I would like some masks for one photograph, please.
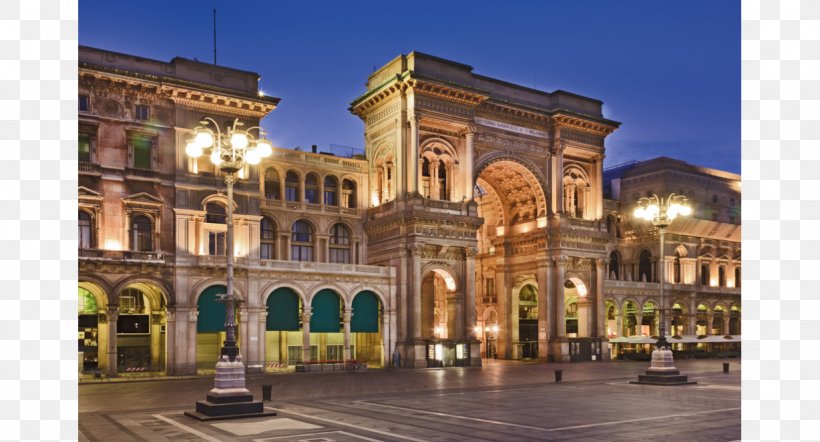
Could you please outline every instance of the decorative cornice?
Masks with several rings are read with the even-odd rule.
[[[614,124],[598,122],[577,116],[559,112],[553,115],[553,121],[556,127],[561,128],[569,128],[576,130],[601,136],[606,136],[613,132],[618,127]]]
[[[277,107],[279,99],[271,96],[269,100],[253,99],[238,92],[196,83],[177,81],[168,77],[162,77],[131,73],[126,71],[117,70],[113,71],[90,65],[81,64],[78,74],[81,85],[101,91],[109,92],[115,95],[137,95],[169,100],[180,105],[217,112],[227,113],[255,118],[262,118]]]

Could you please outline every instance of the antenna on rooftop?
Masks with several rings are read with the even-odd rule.
[[[217,59],[216,38],[216,10],[217,9],[213,8],[213,41],[214,61],[214,65],[218,64],[217,63]]]

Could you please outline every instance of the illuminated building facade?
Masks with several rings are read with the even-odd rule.
[[[224,307],[215,300],[225,289],[225,205],[235,206],[235,285],[238,296],[239,347],[248,370],[274,370],[306,362],[356,360],[378,368],[396,362],[405,367],[480,365],[483,357],[547,361],[600,360],[610,356],[608,341],[651,332],[657,260],[652,233],[629,222],[633,194],[684,190],[698,208],[693,219],[671,225],[664,260],[676,282],[666,292],[680,312],[673,319],[681,334],[722,333],[739,313],[739,212],[739,177],[666,159],[622,168],[614,179],[603,170],[604,141],[620,124],[603,117],[601,101],[562,91],[548,93],[478,75],[468,66],[416,52],[398,57],[370,75],[366,92],[349,107],[365,124],[365,159],[275,148],[272,156],[241,171],[232,203],[227,200],[221,175],[206,158],[187,158],[183,146],[203,116],[256,126],[280,101],[258,92],[258,74],[179,58],[164,62],[80,46],[79,83],[79,346],[83,371],[112,374],[151,370],[176,375],[212,370],[223,335]]]

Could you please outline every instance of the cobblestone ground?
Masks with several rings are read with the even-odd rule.
[[[686,386],[660,387],[628,384],[646,369],[649,363],[617,362],[553,364],[488,361],[484,367],[411,370],[389,370],[354,373],[303,373],[249,376],[247,386],[259,400],[263,384],[273,385],[273,400],[264,404],[278,413],[276,417],[201,422],[182,415],[184,411],[193,411],[195,401],[204,399],[213,382],[211,378],[183,379],[143,382],[112,382],[80,385],[80,441],[343,441],[567,440],[602,441],[638,440],[723,441],[740,440],[740,360],[731,359],[729,374],[722,373],[722,360],[678,360],[675,366],[699,384]],[[555,383],[554,371],[563,370],[563,383]]]

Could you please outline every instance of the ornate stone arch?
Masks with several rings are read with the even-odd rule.
[[[369,291],[376,295],[380,302],[381,302],[382,308],[386,310],[390,305],[388,297],[381,288],[367,284],[359,284],[350,289],[350,305],[352,309],[352,303],[356,296],[360,293],[364,291]]]
[[[284,288],[292,290],[300,299],[303,306],[308,304],[306,304],[308,298],[307,293],[297,282],[290,280],[278,280],[280,281],[271,282],[265,285],[260,291],[261,294],[260,299],[260,306],[265,307],[267,306],[267,301],[271,294],[277,289]]]
[[[686,257],[688,256],[688,252],[687,247],[682,244],[680,244],[675,248],[674,252],[678,254],[681,257]]]
[[[444,158],[449,157],[450,165],[459,164],[459,158],[455,146],[448,140],[444,138],[435,136],[424,138],[419,144],[419,152],[420,158],[425,156],[428,153],[432,153],[437,158]],[[439,153],[435,153],[434,148],[442,148]]]
[[[513,216],[510,212],[515,211],[517,217],[524,219],[546,217],[548,213],[549,189],[540,170],[526,159],[502,152],[485,157],[477,166],[473,175],[473,183],[481,182],[492,188],[498,193],[506,214],[504,221],[508,223],[513,222]],[[497,167],[503,162],[513,163],[514,167]],[[504,195],[503,199],[499,195]],[[486,187],[482,184],[482,188]]]
[[[227,286],[225,279],[215,278],[208,278],[193,285],[189,292],[193,295],[191,305],[196,306],[199,298],[206,289],[212,286],[217,285]],[[233,288],[234,292],[239,296],[241,300],[247,302],[248,298],[242,289],[241,285],[234,283]]]
[[[458,290],[460,288],[459,281],[459,273],[448,264],[438,261],[433,262],[429,262],[423,265],[422,266],[419,277],[423,278],[430,272],[434,272],[443,278],[448,287],[446,288],[451,292]],[[448,280],[448,276],[453,283],[453,288],[451,290]]]
[[[98,310],[105,310],[110,303],[108,293],[111,293],[110,288],[107,284],[103,285],[96,281],[81,278],[78,282],[78,287],[89,291],[95,298],[97,304]]]
[[[305,305],[311,305],[316,294],[323,290],[330,290],[337,294],[342,302],[344,308],[348,308],[352,302],[352,298],[350,298],[350,293],[345,288],[338,284],[330,282],[322,282],[313,286],[309,290],[308,303]]]
[[[128,277],[118,282],[114,288],[113,295],[118,296],[125,289],[134,284],[144,284],[156,287],[157,291],[163,296],[166,307],[175,305],[175,299],[173,290],[164,282],[160,280],[137,275]],[[152,301],[160,301],[153,298],[152,294],[146,293]]]
[[[223,205],[227,209],[228,200],[226,195],[221,193],[214,193],[216,194],[211,194],[203,198],[200,205],[203,211],[206,211],[207,204],[212,202],[216,202]],[[234,199],[233,204],[233,209],[234,213],[238,213],[238,205]]]

